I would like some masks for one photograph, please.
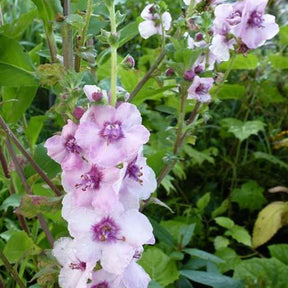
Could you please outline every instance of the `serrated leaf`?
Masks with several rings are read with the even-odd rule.
[[[153,280],[164,286],[164,287],[172,283],[179,278],[179,273],[177,269],[176,262],[170,259],[171,258],[161,250],[155,247],[153,247],[148,249],[143,253],[142,257],[138,263],[139,263],[150,276],[152,280]]]
[[[36,216],[40,213],[46,213],[44,212],[54,213],[52,212],[57,213],[60,209],[61,211],[62,201],[63,197],[50,197],[34,195],[24,195],[21,200],[21,204],[20,205],[16,210],[15,212],[28,218],[32,218]]]
[[[250,247],[251,245],[251,237],[249,233],[245,228],[238,225],[234,225],[232,228],[225,232],[225,235],[230,236],[238,242]]]
[[[21,259],[25,257],[26,257],[39,254],[41,250],[38,246],[34,244],[33,240],[29,237],[27,235],[24,231],[18,231],[13,234],[8,241],[3,251],[3,252],[7,258],[10,263],[15,263]]]
[[[233,118],[226,118],[221,121],[221,123],[224,127],[228,129],[228,132],[233,133],[235,137],[239,139],[241,142],[248,138],[252,135],[257,135],[259,131],[264,131],[264,126],[266,125],[262,122],[257,120],[253,121],[248,121],[244,122],[240,120]]]
[[[252,244],[254,248],[256,248],[262,245],[271,239],[277,232],[280,228],[287,224],[288,214],[288,203],[279,201],[278,202],[274,202],[270,204],[260,211],[256,220],[253,231]]]
[[[230,242],[226,237],[220,236],[216,236],[214,240],[214,244],[215,250],[218,250],[228,247],[228,246]]]
[[[214,219],[216,223],[222,227],[226,228],[227,229],[232,229],[235,225],[234,221],[229,218],[225,217],[217,217]]]
[[[253,154],[256,159],[262,159],[270,162],[276,165],[278,165],[283,168],[288,169],[288,164],[287,164],[283,161],[282,161],[276,157],[270,154],[268,154],[264,152],[256,151],[258,152],[254,152]]]
[[[187,153],[189,157],[191,157],[190,161],[194,164],[200,165],[200,166],[206,161],[212,164],[214,164],[214,159],[211,155],[210,157],[212,151],[207,149],[207,150],[202,151],[198,151],[190,146],[189,145],[185,145],[184,147],[185,153]]]
[[[243,288],[246,286],[240,281],[217,273],[209,272],[195,271],[183,270],[179,272],[182,275],[193,281],[206,285],[211,286],[214,288],[224,288],[222,287],[229,288]]]
[[[232,191],[231,198],[232,201],[238,203],[239,207],[242,209],[248,209],[251,211],[258,210],[266,203],[266,199],[263,195],[264,189],[260,186],[259,186],[257,182],[253,181],[249,181],[249,182],[243,184],[240,189],[235,189]]]
[[[230,247],[226,247],[216,251],[215,255],[219,257],[224,260],[224,263],[218,264],[218,267],[222,273],[224,273],[231,270],[234,270],[237,265],[239,265],[240,262],[241,264],[241,259],[239,255],[231,248]]]
[[[209,193],[205,193],[196,203],[197,208],[202,211],[207,207],[210,201],[210,193],[208,192]]]
[[[85,21],[84,17],[83,17],[78,14],[72,14],[68,15],[65,21],[69,24],[75,28],[79,30],[83,29],[85,25]]]
[[[250,54],[247,56],[241,55],[237,55],[232,67],[232,70],[236,70],[241,69],[249,70],[251,69],[253,70],[257,68],[259,60],[256,55]],[[230,61],[224,62],[219,65],[219,68],[225,70],[227,70],[232,60],[230,58]]]
[[[0,206],[0,210],[5,210],[9,207],[14,207],[12,208],[18,207],[20,203],[23,196],[23,194],[13,194],[11,195],[3,201],[2,205]]]

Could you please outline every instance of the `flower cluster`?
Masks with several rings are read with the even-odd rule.
[[[50,157],[62,165],[62,184],[66,193],[63,202],[62,216],[68,223],[68,231],[73,238],[61,238],[55,243],[53,254],[62,266],[59,278],[60,286],[66,288],[80,288],[84,287],[101,288],[146,288],[150,280],[149,276],[136,262],[141,256],[143,244],[153,244],[155,240],[152,231],[152,227],[149,221],[139,210],[139,201],[148,199],[157,186],[155,175],[152,169],[146,164],[146,160],[143,156],[143,145],[149,140],[149,132],[141,123],[141,116],[135,105],[127,103],[121,103],[114,107],[107,105],[93,105],[98,100],[103,97],[109,97],[107,92],[102,90],[96,86],[85,86],[84,91],[92,105],[80,116],[79,125],[70,120],[63,128],[61,135],[56,135],[46,141],[45,146]]]

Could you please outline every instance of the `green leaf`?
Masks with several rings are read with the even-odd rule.
[[[48,0],[50,1],[44,0],[32,0],[32,1],[36,6],[37,7],[40,18],[46,23],[47,23],[50,21],[54,21],[57,14],[63,14],[63,11],[60,0]]]
[[[83,17],[78,14],[71,14],[66,18],[66,22],[72,26],[76,29],[81,31],[84,27],[85,25],[85,21],[84,17]]]
[[[197,208],[202,211],[207,207],[210,201],[211,197],[209,192],[207,193],[205,193],[196,203]]]
[[[241,243],[247,246],[251,247],[251,237],[249,233],[245,228],[238,225],[234,225],[232,228],[225,232],[225,235],[230,236],[234,239],[240,243]]]
[[[279,201],[278,202],[274,202],[270,204],[260,211],[254,226],[253,232],[252,243],[254,248],[258,247],[265,243],[273,237],[280,228],[287,224],[288,216],[288,203]]]
[[[181,226],[178,238],[178,243],[183,247],[184,247],[189,244],[193,236],[195,228],[195,223],[188,225],[183,225]]]
[[[125,26],[121,29],[120,29],[119,33],[120,37],[119,42],[119,46],[117,47],[120,47],[127,43],[129,41],[133,39],[139,33],[138,30],[138,23],[136,22],[130,22],[129,24]]]
[[[188,161],[192,161],[193,164],[201,165],[206,161],[212,164],[214,164],[214,158],[210,155],[212,154],[213,156],[213,151],[211,150],[198,151],[190,146],[189,145],[185,145],[184,148],[185,151],[191,159]]]
[[[28,218],[32,218],[36,216],[40,213],[46,213],[44,212],[52,213],[56,213],[61,209],[63,197],[50,197],[34,195],[24,195],[21,200],[21,202],[20,206],[16,209],[16,213]]]
[[[33,116],[35,117],[31,117],[28,125],[25,131],[25,134],[26,136],[29,140],[32,147],[35,145],[39,135],[43,126],[43,124],[47,117],[45,116]]]
[[[266,203],[266,199],[263,195],[264,189],[260,186],[259,186],[257,182],[253,181],[250,181],[242,185],[240,189],[235,189],[232,191],[231,198],[232,201],[238,203],[240,208],[243,209],[248,209],[251,211],[258,210]]]
[[[160,224],[156,221],[150,218],[151,219],[149,219],[153,227],[153,232],[156,238],[160,241],[167,244],[168,246],[173,247],[174,247],[175,243],[173,238],[171,234]]]
[[[219,264],[217,265],[221,272],[224,273],[228,271],[234,270],[237,265],[239,265],[240,262],[241,264],[241,259],[239,255],[231,248],[230,247],[226,247],[216,251],[215,255],[219,257],[224,260],[224,263]]]
[[[273,68],[278,69],[288,69],[288,58],[287,56],[277,55],[270,55],[269,58],[270,62],[271,61]]]
[[[152,280],[153,280],[164,286],[164,287],[172,283],[179,278],[179,273],[175,261],[171,260],[169,256],[156,247],[152,247],[147,249],[143,254],[141,260],[138,262],[150,276]]]
[[[13,207],[14,208],[19,206],[22,198],[23,196],[23,194],[13,194],[11,195],[7,198],[6,198],[0,207],[0,210],[5,210],[9,207]]]
[[[35,96],[37,91],[37,87],[17,87],[19,88],[11,87],[3,87],[2,90],[2,96],[4,103],[2,107],[2,114],[6,122],[11,123],[15,123],[19,121],[25,112],[26,110],[31,104]]]
[[[225,217],[217,217],[214,219],[216,223],[222,227],[226,228],[227,229],[232,229],[235,225],[234,221],[229,218]]]
[[[41,250],[38,246],[34,244],[32,239],[29,237],[27,235],[24,231],[18,231],[13,234],[8,241],[3,251],[3,252],[7,258],[10,263],[15,263],[21,259],[28,256],[37,255],[41,252]]]
[[[37,10],[35,9],[33,10],[32,10],[27,13],[23,14],[18,18],[11,23],[7,24],[4,25],[0,27],[0,33],[10,38],[17,39],[19,39],[31,24],[36,16],[37,16]]]
[[[236,267],[234,274],[234,278],[245,280],[247,284],[249,283],[253,283],[254,287],[263,287],[287,288],[287,281],[288,267],[276,259],[272,258],[273,259],[259,259],[256,258],[243,261]]]
[[[233,65],[232,68],[232,70],[244,69],[245,70],[253,70],[257,68],[259,60],[256,55],[250,54],[247,56],[241,55],[237,55]],[[226,70],[227,70],[230,65],[231,60],[230,58],[230,61],[221,63],[219,66],[219,69]]]
[[[241,281],[216,273],[211,272],[193,271],[187,270],[184,270],[180,271],[180,274],[195,282],[210,286],[214,288],[224,288],[222,287],[229,288],[240,288],[245,287]]]
[[[225,213],[228,209],[230,205],[230,203],[228,199],[225,199],[221,204],[220,206],[215,209],[212,213],[212,217],[214,218]]]
[[[233,118],[226,118],[222,120],[221,121],[221,125],[228,129],[228,132],[233,133],[235,137],[239,139],[241,142],[248,138],[252,135],[257,135],[259,131],[264,131],[264,126],[266,125],[262,122],[257,120],[253,121],[248,121],[244,122],[240,120]]]
[[[209,253],[195,248],[190,248],[192,249],[184,249],[183,251],[191,256],[193,256],[204,260],[209,261],[213,263],[219,264],[225,262],[220,258],[214,255]]]
[[[280,44],[281,43],[285,45],[288,45],[288,25],[280,27],[279,36],[280,40]]]
[[[245,96],[246,90],[245,86],[237,84],[224,84],[219,90],[217,93],[217,97],[222,100],[231,99],[241,99]],[[215,91],[219,89],[217,88],[219,87],[215,86],[210,90],[212,97],[215,95]]]
[[[34,75],[34,68],[31,60],[28,54],[23,51],[23,47],[15,40],[9,38],[2,35],[0,35],[0,86],[22,87],[25,86],[37,86],[38,82]]]
[[[216,236],[214,240],[214,244],[215,250],[218,250],[228,247],[228,246],[230,242],[226,237],[220,236]]]
[[[270,252],[271,256],[277,259],[286,265],[288,265],[288,244],[275,244],[273,245],[269,245],[268,248]]]
[[[270,162],[276,165],[278,165],[283,168],[288,169],[288,164],[287,164],[283,161],[280,160],[276,157],[270,154],[268,154],[264,152],[256,151],[258,152],[254,152],[253,155],[256,159],[262,159]]]
[[[148,288],[165,288],[163,286],[158,283],[154,281],[150,281]]]

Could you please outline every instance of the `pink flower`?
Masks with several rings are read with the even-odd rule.
[[[245,43],[248,48],[253,49],[263,45],[265,41],[274,37],[279,31],[279,26],[275,22],[275,17],[268,14],[264,14],[264,11],[267,4],[268,0],[246,0],[241,21],[235,28],[234,34],[238,37]]]
[[[116,108],[111,106],[94,106],[87,110],[80,120],[80,125],[75,136],[78,142],[83,148],[84,156],[91,162],[104,167],[114,166],[122,162],[130,159],[133,155],[137,154],[140,147],[148,141],[149,137],[149,132],[141,123],[141,116],[136,106],[128,103],[123,103]]]
[[[63,171],[62,176],[62,184],[64,188],[67,193],[73,193],[76,206],[81,206],[88,207],[92,206],[99,209],[112,207],[114,201],[117,201],[117,195],[122,182],[121,173],[121,169],[115,167],[107,168],[101,168],[96,165],[88,163],[84,163],[81,169],[75,169],[67,171]]]
[[[161,35],[166,31],[170,29],[172,19],[170,13],[166,12],[162,13],[161,18],[158,13],[155,13],[155,8],[154,4],[148,4],[144,9],[141,14],[141,16],[145,21],[141,22],[139,25],[139,32],[142,38],[146,39],[150,37],[155,34],[157,34]]]
[[[154,172],[146,163],[146,159],[142,155],[142,150],[133,160],[129,162],[126,171],[125,175],[119,195],[119,199],[126,209],[139,209],[139,201],[148,199],[152,193],[156,190],[157,186],[156,176]]]
[[[211,97],[209,93],[209,91],[212,87],[214,82],[213,78],[200,78],[200,77],[196,75],[192,84],[189,88],[188,90],[188,94],[187,99],[194,99],[200,102],[206,103],[211,101]]]
[[[228,61],[230,57],[230,49],[233,49],[236,42],[234,39],[227,40],[227,39],[226,35],[222,35],[218,34],[214,36],[212,40],[212,44],[209,48],[211,52],[215,55],[216,61],[219,63],[224,61]]]
[[[80,168],[83,162],[81,157],[82,149],[74,137],[76,132],[78,128],[78,125],[74,123],[70,120],[68,120],[68,124],[64,126],[61,135],[62,136],[56,135],[48,139],[44,145],[47,149],[47,154],[54,160],[61,165],[63,170],[68,170],[76,167]]]
[[[154,244],[154,237],[152,231],[152,226],[146,217],[135,209],[126,211],[119,205],[109,214],[104,214],[99,211],[83,208],[79,208],[73,211],[70,215],[68,223],[68,228],[70,233],[75,239],[77,243],[77,250],[85,261],[95,262],[99,261],[104,270],[110,273],[119,275],[123,273],[125,269],[131,262],[137,250],[144,244]]]
[[[108,99],[107,92],[104,90],[95,85],[85,85],[83,89],[85,94],[89,100],[90,101],[92,102],[99,101],[103,98],[107,101]]]
[[[120,280],[120,278],[119,276],[115,274],[109,273],[103,269],[102,269],[92,273],[92,281],[86,286],[89,288],[120,288],[119,284]]]
[[[56,258],[62,267],[59,277],[59,283],[61,287],[70,288],[86,288],[88,279],[92,279],[92,271],[95,265],[93,262],[86,262],[81,259],[81,254],[77,253],[76,247],[75,245],[75,241],[70,238],[64,237],[66,238],[61,238],[55,242],[54,247],[52,253]]]

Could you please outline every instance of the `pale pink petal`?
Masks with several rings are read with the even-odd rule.
[[[124,283],[124,287],[129,288],[147,288],[149,283],[151,280],[149,276],[140,265],[139,265],[133,261],[131,263],[126,269],[123,274],[123,278],[122,282]]]
[[[139,30],[139,32],[142,38],[147,39],[153,35],[158,33],[158,30],[156,26],[155,27],[155,22],[151,20],[147,20],[140,23],[138,28]]]

